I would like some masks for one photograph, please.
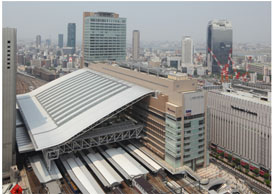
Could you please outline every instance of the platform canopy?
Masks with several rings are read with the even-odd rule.
[[[153,93],[153,91],[113,77],[88,69],[80,69],[46,84],[28,93],[21,95],[17,95],[17,102],[23,119],[28,131],[30,137],[34,145],[35,150],[41,150],[59,145],[69,140],[90,126],[98,122],[112,113],[137,100]]]

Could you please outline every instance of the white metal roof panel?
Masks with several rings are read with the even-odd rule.
[[[87,170],[85,167],[78,158],[69,157],[66,161],[72,170],[76,177],[79,181],[85,188],[90,194],[100,194],[104,193],[102,189],[99,187],[97,183]]]
[[[153,91],[98,72],[88,69],[80,69],[46,84],[29,93],[21,95],[17,95],[17,102],[28,130],[30,137],[34,144],[36,150],[40,150],[61,144],[68,140],[88,127],[115,111],[139,98],[140,98],[153,92]]]
[[[19,153],[23,153],[31,151],[35,151],[34,146],[27,132],[27,129],[23,126],[19,127],[16,127],[16,140],[18,148]]]
[[[96,153],[92,152],[87,155],[90,160],[91,160],[94,165],[100,172],[104,177],[110,185],[117,183],[119,183],[123,181],[123,180],[112,168],[104,159],[99,153]]]
[[[135,177],[140,176],[144,174],[148,174],[148,171],[144,172],[144,170],[139,167],[142,166],[133,159],[133,158],[128,156],[122,148],[111,148],[104,151],[122,168],[123,168],[130,177]],[[136,165],[137,164],[139,165]]]
[[[64,166],[70,177],[82,193],[88,193],[88,192],[78,179],[72,170],[67,162],[67,157],[65,156],[61,156],[60,158]]]
[[[149,164],[157,171],[158,171],[163,168],[159,165],[153,160],[141,151],[131,144],[127,145],[127,147],[128,147],[134,152],[138,155]]]
[[[33,169],[35,174],[41,183],[46,183],[53,180],[61,179],[62,177],[62,176],[54,161],[52,161],[52,164],[50,172],[46,167],[42,158],[40,155],[34,155],[36,156],[29,157],[29,160],[31,165]]]

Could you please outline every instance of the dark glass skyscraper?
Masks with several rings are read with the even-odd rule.
[[[228,59],[229,53],[232,48],[232,27],[231,22],[230,22],[226,20],[213,20],[208,23],[207,38],[207,58],[206,63],[208,67],[208,70],[213,74],[217,73],[221,73],[221,70],[216,61],[208,50],[208,48],[211,49],[214,54],[218,60],[223,66],[228,63]],[[230,62],[229,67],[229,72],[232,72],[232,65]]]
[[[63,47],[63,34],[59,34],[58,37],[58,47],[61,48]]]
[[[67,47],[71,47],[75,48],[73,49],[73,53],[75,52],[76,42],[76,24],[74,23],[68,23],[68,30],[67,43]]]

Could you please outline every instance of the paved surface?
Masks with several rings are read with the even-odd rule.
[[[271,192],[271,191],[266,185],[262,184],[259,182],[253,179],[252,179],[246,175],[239,171],[222,162],[218,160],[212,160],[211,162],[221,166],[224,169],[233,174],[237,177],[243,180],[245,180],[245,183],[254,191],[260,194],[270,194]]]

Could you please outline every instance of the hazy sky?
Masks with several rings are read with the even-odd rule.
[[[132,30],[140,30],[140,36],[142,41],[180,41],[183,35],[190,35],[197,42],[204,42],[206,39],[206,29],[209,20],[216,19],[227,19],[232,22],[233,30],[233,42],[251,42],[255,43],[260,42],[262,43],[271,42],[271,2],[176,2],[91,2],[66,2],[3,2],[3,16],[2,14],[3,27],[17,27],[18,39],[34,39],[37,34],[41,35],[43,40],[50,38],[53,40],[57,40],[58,33],[63,33],[65,44],[67,37],[67,23],[76,23],[77,42],[82,41],[82,15],[84,11],[94,12],[101,11],[105,11],[118,13],[122,17],[127,18],[127,41],[131,42]]]

